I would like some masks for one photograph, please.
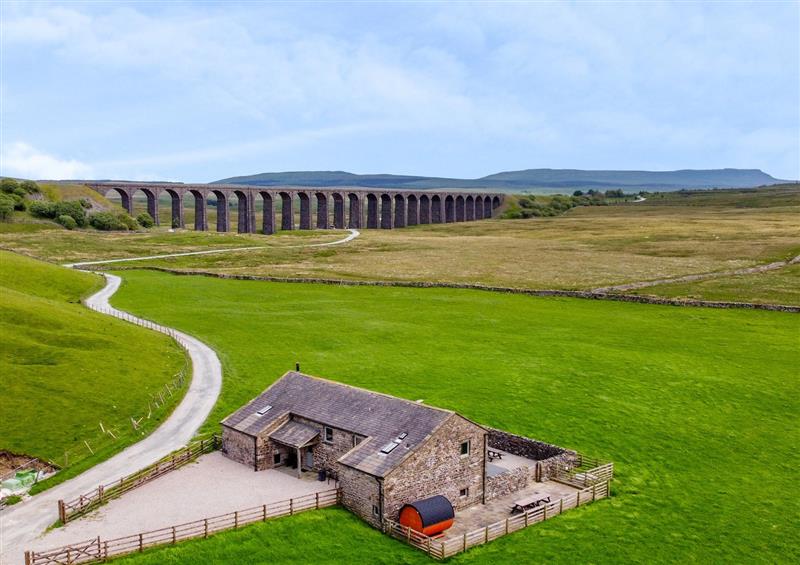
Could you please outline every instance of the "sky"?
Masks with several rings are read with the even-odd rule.
[[[538,168],[667,170],[691,168],[759,168],[781,179],[800,179],[800,2],[700,2],[326,3],[3,2],[1,22],[0,125],[0,175],[41,179],[82,178],[208,182],[232,176],[271,171],[330,170],[475,178],[501,171]]]

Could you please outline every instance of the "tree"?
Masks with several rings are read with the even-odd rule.
[[[13,193],[15,189],[19,188],[19,183],[14,179],[5,177],[0,180],[0,189],[4,193]]]
[[[6,194],[0,194],[0,221],[8,221],[12,218],[15,205],[14,199]]]
[[[38,185],[33,181],[29,180],[25,180],[20,183],[20,187],[30,194],[38,193],[40,191]]]
[[[576,190],[573,192],[573,196],[580,197],[578,196],[583,196],[583,194],[584,194],[582,190]]]

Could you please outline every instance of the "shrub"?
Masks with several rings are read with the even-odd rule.
[[[73,217],[69,215],[64,214],[57,217],[56,221],[67,229],[72,230],[77,227],[77,223]]]
[[[117,215],[117,219],[129,230],[135,230],[140,227],[136,220],[128,214],[123,212]]]
[[[19,211],[23,211],[27,209],[27,204],[24,197],[20,196],[16,194],[12,194],[11,196],[14,201],[14,209]]]
[[[151,215],[147,212],[143,212],[136,217],[136,222],[144,228],[150,228],[154,226],[154,221]]]
[[[116,216],[108,212],[99,212],[89,216],[89,224],[96,229],[103,231],[126,230],[127,228],[123,223],[118,220]]]
[[[0,194],[0,221],[7,221],[12,218],[15,205],[13,198],[6,194]]]
[[[138,225],[135,220],[126,213],[122,213],[115,215],[109,212],[99,212],[89,216],[89,224],[96,229],[104,231],[117,231],[132,230],[136,229]]]
[[[46,202],[42,201],[35,201],[30,204],[29,210],[31,214],[36,217],[48,218],[52,219],[56,217],[55,210],[55,203]]]
[[[33,181],[29,180],[25,180],[20,183],[20,187],[26,192],[30,194],[38,193],[40,191],[37,183]]]
[[[19,188],[19,183],[15,179],[9,178],[3,178],[0,181],[0,190],[4,193],[13,193],[15,189]]]

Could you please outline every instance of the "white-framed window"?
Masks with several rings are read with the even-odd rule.
[[[363,438],[354,434],[352,439],[352,443],[353,447],[354,447],[360,444]]]
[[[469,494],[469,487],[460,489],[459,494],[460,497],[467,497]]]
[[[467,440],[460,443],[460,453],[461,457],[468,457],[470,453],[470,440]]]
[[[326,426],[324,428],[324,441],[327,443],[332,443],[333,441],[333,428]]]

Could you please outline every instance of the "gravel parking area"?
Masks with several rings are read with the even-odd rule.
[[[97,537],[109,539],[170,526],[335,488],[333,484],[317,481],[315,473],[307,473],[299,480],[291,471],[269,470],[255,472],[250,468],[225,458],[219,451],[202,456],[198,461],[162,477],[112,501],[98,510],[61,528],[57,528],[36,539],[28,549],[42,550]]]

